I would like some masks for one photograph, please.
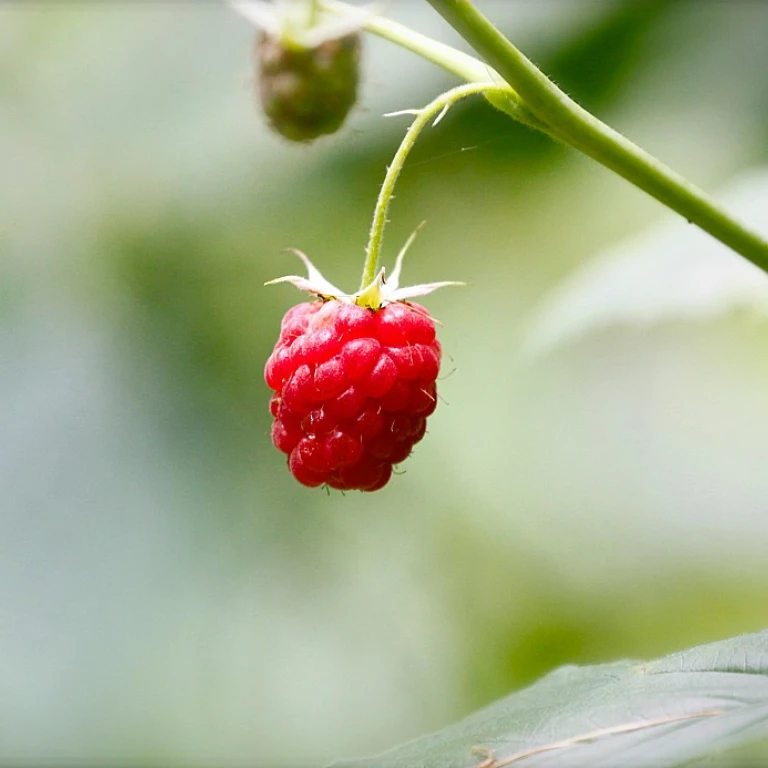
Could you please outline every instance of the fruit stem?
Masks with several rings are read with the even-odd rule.
[[[320,0],[309,0],[308,19],[308,28],[312,28],[315,27],[318,21],[320,9]]]
[[[402,24],[378,15],[371,15],[363,25],[366,30],[422,57],[469,83],[486,83],[493,80],[500,87],[505,85],[502,77],[483,61],[413,30]],[[539,130],[545,130],[545,126],[527,109],[513,89],[506,87],[485,94],[490,103],[516,120]],[[352,11],[354,7],[338,0],[318,0],[319,6],[327,12],[341,14]]]
[[[541,131],[589,156],[716,238],[764,271],[768,272],[768,242],[729,214],[710,196],[575,103],[509,41],[474,6],[470,0],[428,0],[431,4],[486,61],[480,60],[390,20],[374,15],[365,24],[366,30],[417,54],[469,82],[493,80],[501,87],[506,80],[507,87],[485,94],[488,101],[511,117]],[[338,0],[318,0],[322,8],[333,13],[349,12],[352,6]]]
[[[768,242],[732,217],[704,192],[574,102],[526,57],[468,0],[427,0],[448,22],[503,78],[513,88],[525,107],[543,124],[546,132],[596,160],[725,244],[764,271],[768,272]]]
[[[409,127],[387,171],[379,193],[375,208],[366,251],[366,256],[360,289],[361,291],[372,284],[378,272],[378,264],[389,205],[393,195],[395,185],[403,168],[406,159],[421,132],[434,117],[433,125],[438,123],[452,106],[461,99],[474,94],[503,94],[509,90],[504,86],[500,86],[492,82],[476,82],[456,87],[442,94],[420,110],[405,110],[387,115],[415,114],[416,117]]]

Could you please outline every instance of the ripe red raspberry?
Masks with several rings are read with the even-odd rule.
[[[436,408],[436,383],[442,350],[435,336],[435,325],[426,309],[417,304],[397,301],[372,310],[344,300],[334,299],[300,304],[289,310],[283,320],[279,339],[265,366],[265,380],[274,393],[269,407],[273,416],[272,439],[275,446],[288,455],[288,468],[300,483],[312,487],[324,484],[342,490],[378,491],[390,480],[393,466],[405,460],[426,432],[426,419]]]

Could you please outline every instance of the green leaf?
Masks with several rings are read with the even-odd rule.
[[[555,671],[536,683],[501,700],[458,723],[373,758],[337,763],[338,768],[502,768],[508,765],[617,767],[622,766],[676,766],[765,738],[768,734],[768,630],[695,648],[646,663],[623,661],[588,667],[567,666]]]
[[[764,317],[768,311],[768,277],[756,267],[704,232],[677,217],[599,253],[580,267],[547,295],[528,323],[523,348],[532,355],[545,353],[563,344],[580,338],[595,330],[617,324],[641,328],[654,323],[673,320],[709,320],[739,309]],[[743,175],[718,197],[728,210],[762,234],[768,236],[768,168],[759,168]]]

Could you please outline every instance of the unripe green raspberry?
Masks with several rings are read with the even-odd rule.
[[[338,132],[357,98],[361,38],[357,32],[326,40],[313,47],[306,47],[261,32],[257,43],[256,52],[259,69],[259,94],[262,107],[273,129],[288,140],[298,142],[309,142],[321,136]]]

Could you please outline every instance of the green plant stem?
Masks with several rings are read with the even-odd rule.
[[[488,65],[470,55],[434,40],[403,25],[382,16],[373,15],[365,22],[365,29],[370,32],[397,44],[429,60],[468,82],[490,81],[494,79],[493,71]],[[354,7],[338,0],[319,0],[320,6],[330,12],[341,14],[351,11]]]
[[[360,290],[367,288],[374,280],[378,271],[378,264],[389,205],[393,196],[394,188],[402,170],[406,159],[421,132],[434,117],[436,123],[449,108],[459,100],[474,94],[505,90],[507,89],[492,82],[464,84],[442,94],[422,109],[405,111],[393,114],[416,114],[416,117],[408,129],[391,163],[388,167],[376,204],[366,252],[366,256],[361,283]]]
[[[539,130],[546,130],[546,126],[536,119],[534,115],[527,109],[513,89],[505,85],[503,78],[486,63],[448,45],[432,39],[401,24],[381,16],[372,15],[365,25],[367,31],[402,47],[441,67],[469,83],[475,82],[484,83],[494,80],[500,89],[484,94],[491,104],[514,119]],[[352,9],[348,4],[337,0],[318,0],[320,7],[330,12],[342,14]]]
[[[309,28],[314,27],[317,23],[319,15],[320,8],[320,4],[319,0],[309,0],[309,9],[308,24]]]
[[[729,215],[708,195],[578,105],[552,82],[484,17],[469,0],[427,0],[503,78],[517,94],[526,108],[545,126],[548,133],[588,155],[652,196],[737,252],[764,271],[768,272],[768,242]]]

